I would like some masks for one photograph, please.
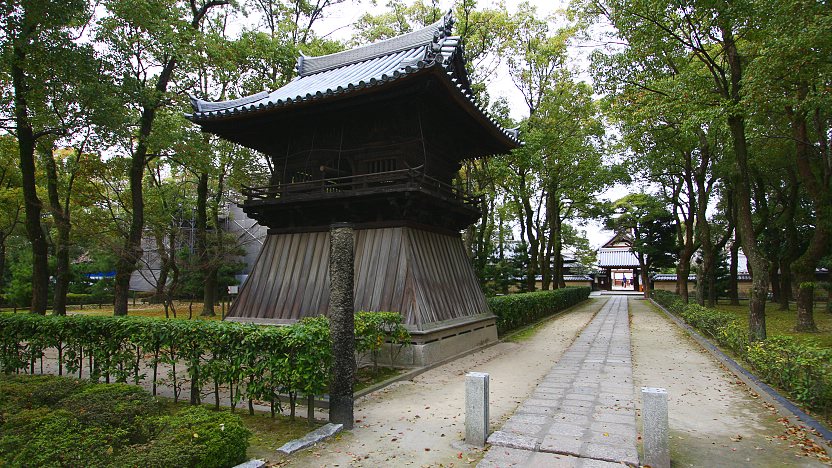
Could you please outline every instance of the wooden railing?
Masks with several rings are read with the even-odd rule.
[[[458,188],[427,175],[423,170],[423,166],[420,167],[384,172],[331,178],[258,187],[244,187],[242,192],[248,201],[261,200],[290,200],[294,198],[315,198],[315,194],[354,193],[372,193],[378,191],[389,191],[396,188],[413,189],[420,189],[446,198],[450,198],[469,206],[478,207],[482,201],[482,197],[468,194]]]

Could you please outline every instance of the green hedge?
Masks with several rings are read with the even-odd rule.
[[[497,317],[497,327],[500,334],[532,323],[544,317],[548,316],[572,306],[588,298],[591,291],[590,287],[569,287],[560,289],[507,295],[488,298],[488,304],[491,310]]]
[[[175,400],[179,398],[178,391],[186,380],[192,388],[191,403],[199,403],[201,388],[211,384],[217,400],[220,386],[230,387],[230,403],[233,409],[241,399],[279,402],[278,395],[287,393],[293,406],[297,394],[311,396],[324,394],[328,387],[331,353],[328,319],[324,317],[306,319],[294,325],[281,327],[198,320],[171,320],[136,317],[44,316],[33,314],[0,314],[0,371],[7,373],[39,373],[45,351],[52,349],[58,358],[59,372],[81,376],[85,370],[92,381],[139,383],[148,380],[155,396],[157,384],[165,383],[173,387]],[[408,345],[410,338],[398,313],[374,312],[356,314],[356,339],[359,352],[369,354],[375,359],[385,342],[400,346]],[[166,375],[160,375],[160,364],[166,364]],[[184,367],[187,379],[181,376]]]
[[[676,315],[703,334],[730,350],[746,362],[760,379],[785,391],[791,399],[806,407],[827,415],[832,408],[832,350],[820,347],[812,343],[802,342],[788,336],[771,336],[766,341],[749,342],[748,329],[735,317],[729,313],[703,307],[696,304],[685,304],[678,295],[665,291],[653,291],[653,299],[667,310]]]
[[[147,466],[164,467],[183,466],[222,467],[233,466],[245,460],[249,433],[238,416],[223,412],[213,412],[198,406],[187,408],[172,415],[165,414],[159,402],[140,387],[122,384],[113,385],[93,384],[75,379],[52,376],[0,376],[0,466],[50,466],[128,467]],[[28,395],[41,395],[33,399]]]

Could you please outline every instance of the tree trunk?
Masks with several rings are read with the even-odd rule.
[[[780,277],[779,273],[780,263],[779,259],[774,258],[770,263],[769,277],[769,281],[771,285],[771,302],[775,303],[779,303],[781,299],[780,281]]]
[[[526,229],[526,234],[529,241],[528,251],[529,253],[529,265],[526,278],[527,291],[536,291],[536,277],[538,270],[538,258],[539,242],[534,232],[534,224],[533,211],[530,202],[527,198],[522,200]]]
[[[205,274],[203,284],[203,305],[200,316],[215,316],[214,308],[216,285],[216,276],[211,282],[210,274],[213,268],[213,259],[209,252],[207,237],[207,214],[208,182],[209,176],[207,172],[202,172],[199,176],[197,188],[196,231],[196,255],[199,267]]]
[[[156,290],[154,295],[153,302],[165,303],[165,291],[170,269],[170,256],[165,245],[165,235],[160,231],[154,235],[157,249],[159,254],[160,264],[159,275],[157,279]]]
[[[114,292],[114,316],[128,316],[128,306],[130,279],[143,253],[141,243],[144,225],[143,181],[147,150],[147,146],[142,137],[147,138],[150,132],[155,113],[152,109],[142,113],[140,138],[137,148],[132,157],[129,173],[129,178],[131,205],[131,220],[128,233],[124,240],[116,265]]]
[[[749,340],[754,341],[766,340],[765,310],[768,292],[768,261],[758,247],[754,229],[751,208],[750,183],[749,178],[748,157],[744,118],[734,115],[727,118],[733,141],[738,175],[735,190],[737,198],[737,218],[736,223],[743,249],[749,264],[752,275],[752,286],[749,302]]]
[[[797,321],[795,330],[812,332],[817,331],[813,318],[815,271],[818,261],[829,253],[832,234],[832,189],[830,186],[828,168],[822,168],[821,178],[819,182],[809,159],[810,145],[808,141],[807,122],[803,111],[791,112],[793,134],[796,144],[795,156],[799,177],[813,203],[815,210],[816,226],[807,248],[791,266],[797,283]],[[803,101],[808,90],[804,87],[800,91],[799,96]],[[822,158],[829,156],[823,153]]]
[[[740,305],[738,291],[738,253],[740,245],[739,236],[735,229],[735,237],[730,248],[730,256],[729,275],[727,292],[730,303],[730,305]]]
[[[50,210],[54,221],[57,234],[55,245],[56,264],[55,269],[55,283],[53,301],[53,315],[66,315],[67,296],[70,277],[69,248],[71,224],[68,203],[65,209],[61,204],[58,189],[58,178],[56,165],[52,153],[52,147],[44,147],[42,153],[47,179],[47,188]],[[71,192],[71,185],[67,190]],[[69,193],[66,198],[69,200]]]
[[[5,241],[6,237],[2,236],[0,239],[0,296],[4,295],[4,285],[5,287],[4,277],[6,258],[6,248]],[[0,301],[0,305],[1,304],[6,301]]]
[[[36,170],[34,158],[36,138],[29,117],[29,109],[27,99],[29,88],[26,74],[23,67],[27,60],[25,48],[34,33],[28,21],[28,12],[24,9],[21,24],[26,25],[26,30],[14,41],[11,71],[14,93],[14,110],[22,181],[22,189],[25,206],[25,224],[27,235],[32,247],[32,290],[31,311],[38,314],[45,314],[48,303],[49,272],[48,267],[48,247],[41,223],[42,204],[37,194],[36,177]]]

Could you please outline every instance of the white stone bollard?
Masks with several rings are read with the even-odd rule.
[[[466,397],[465,440],[467,444],[478,446],[484,446],[489,433],[489,373],[470,372],[466,374],[465,385]]]
[[[660,388],[642,387],[643,409],[642,408],[644,457],[643,464],[656,468],[670,468],[669,439],[667,393],[666,389]]]

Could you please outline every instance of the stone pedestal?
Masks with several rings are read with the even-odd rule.
[[[466,375],[466,395],[465,440],[467,444],[481,446],[485,445],[489,430],[489,373],[471,372]]]
[[[669,439],[667,395],[667,391],[663,388],[642,387],[643,408],[642,413],[643,423],[644,465],[648,465],[654,468],[670,468]]]

